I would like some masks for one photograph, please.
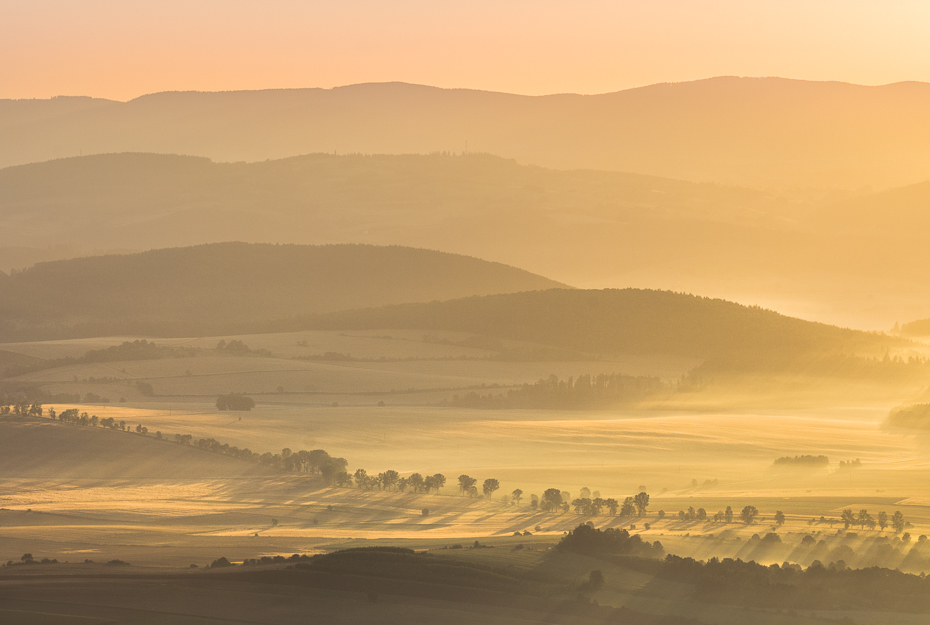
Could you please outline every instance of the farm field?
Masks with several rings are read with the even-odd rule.
[[[0,417],[0,562],[28,553],[59,560],[70,581],[63,591],[66,598],[98,569],[81,569],[83,560],[130,562],[133,575],[173,577],[225,557],[234,562],[266,556],[325,553],[368,546],[401,546],[454,558],[545,570],[552,547],[579,523],[626,529],[678,556],[752,559],[763,564],[830,562],[930,572],[930,548],[919,538],[930,533],[930,436],[884,426],[889,410],[927,392],[922,378],[854,381],[802,375],[728,375],[687,390],[675,386],[700,360],[656,355],[634,355],[574,361],[506,361],[480,349],[457,344],[477,341],[473,334],[382,330],[358,333],[312,332],[185,339],[151,339],[158,345],[183,349],[179,357],[68,364],[26,372],[3,382],[55,393],[109,397],[109,403],[47,403],[56,413],[71,408],[127,424],[129,433],[68,425],[41,418]],[[493,394],[546,377],[618,372],[661,377],[668,392],[612,409],[477,409],[449,406],[450,397],[470,390]],[[320,449],[348,460],[348,471],[444,474],[449,479],[438,495],[325,487],[312,478],[271,473],[263,466],[173,443],[175,433],[207,438],[260,453]],[[843,614],[760,613],[697,602],[690,593],[638,573],[599,562],[610,582],[594,596],[601,605],[692,617],[715,623],[814,623]],[[93,607],[42,603],[42,571],[28,584],[0,570],[0,614],[65,613],[103,622],[117,613],[145,623],[153,606],[132,601],[98,601]],[[529,508],[529,497],[557,487],[571,502],[585,488],[619,500],[645,489],[652,498],[645,517],[590,516],[576,512],[543,513]],[[25,358],[77,358],[136,337],[0,344],[0,350]],[[908,539],[890,529],[852,527],[846,533],[838,518],[845,509],[904,514]],[[480,607],[441,606],[396,598],[398,614],[421,610],[436,622],[467,622]],[[462,497],[455,484],[460,474],[500,480],[492,499]],[[250,411],[218,411],[217,394],[246,391],[257,403]],[[797,469],[774,465],[777,457],[827,455],[829,463]],[[731,523],[679,518],[679,513],[701,508],[710,517],[731,506],[737,518]],[[158,592],[173,605],[186,605],[174,581],[165,581]],[[194,610],[177,617],[177,622],[211,625],[212,612]],[[247,355],[216,353],[219,339],[248,344]],[[879,611],[856,623],[909,623]],[[759,517],[748,526],[737,519],[743,506],[756,506]],[[152,592],[149,580],[118,580],[119,584]],[[579,579],[594,566],[587,562],[566,570]],[[503,624],[524,618],[518,612],[494,615]],[[360,360],[306,359],[331,352]],[[512,505],[509,494],[518,487],[524,493],[520,505]],[[839,463],[859,459],[862,465],[844,470]],[[204,593],[229,593],[226,582],[212,589]],[[467,549],[476,539],[492,549]],[[784,525],[774,523],[777,510],[785,513]]]
[[[301,582],[299,598],[286,587],[267,586],[261,572],[284,567],[239,567],[217,571],[203,569],[221,556],[234,562],[264,556],[325,553],[361,547],[408,547],[438,558],[480,566],[496,566],[559,587],[553,598],[561,600],[595,568],[602,571],[606,583],[589,597],[601,606],[696,618],[706,623],[811,624],[851,614],[840,610],[761,610],[703,602],[695,588],[613,562],[551,551],[564,532],[587,520],[600,527],[629,526],[629,520],[564,513],[549,514],[451,495],[421,495],[301,487],[302,480],[258,479],[234,488],[210,481],[139,486],[59,484],[45,492],[35,484],[13,484],[0,511],[0,534],[4,550],[13,554],[27,548],[38,557],[55,557],[63,564],[0,570],[0,616],[11,618],[36,612],[43,614],[41,623],[100,622],[132,618],[131,622],[212,624],[207,615],[235,622],[291,623],[303,600],[318,617],[349,606],[352,619],[368,613],[366,593],[378,590],[377,617],[383,622],[402,622],[412,614],[422,614],[432,622],[463,622],[485,612],[489,622],[520,623],[524,610],[539,610],[543,599],[495,601],[494,609],[474,604],[468,593],[460,596],[420,594],[415,585],[392,589],[370,578],[345,590],[321,592]],[[861,563],[868,564],[885,536],[893,546],[883,565],[901,564],[907,549],[889,532],[857,531],[855,537],[793,516],[778,530],[778,544],[765,544],[752,535],[770,531],[766,525],[684,523],[649,515],[650,530],[637,518],[633,533],[661,543],[668,552],[697,557],[739,557],[764,563],[797,562],[807,566],[814,556],[838,554],[857,565],[849,554],[862,554]],[[858,610],[854,622],[863,624],[920,623],[925,616]],[[100,564],[118,558],[131,564],[118,571]],[[82,616],[81,620],[56,621],[50,615]],[[807,535],[822,543],[812,548],[801,542]],[[487,549],[469,549],[475,538]],[[806,512],[824,505],[807,501]],[[781,499],[776,504],[790,506],[796,501]],[[108,592],[94,592],[102,584]]]

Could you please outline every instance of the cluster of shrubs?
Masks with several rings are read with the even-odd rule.
[[[50,564],[57,564],[59,563],[57,559],[42,558],[41,560],[35,559],[31,553],[26,553],[21,556],[20,561],[16,562],[11,560],[6,563],[6,566]]]
[[[277,564],[289,562],[297,562],[310,560],[310,556],[302,554],[293,554],[292,556],[286,557],[280,555],[274,556],[263,556],[260,558],[247,559],[242,562],[242,566],[253,566],[260,565]]]
[[[653,543],[646,542],[639,535],[630,535],[626,529],[609,528],[601,530],[587,524],[581,524],[576,528],[564,535],[556,546],[557,550],[571,552],[596,557],[610,556],[614,555],[635,556],[649,558],[661,558],[665,555],[664,548],[658,540]]]
[[[254,400],[250,397],[241,394],[231,393],[233,394],[220,395],[217,399],[215,405],[218,410],[223,411],[250,411],[255,405]]]
[[[827,456],[821,455],[816,456],[810,455],[797,455],[793,457],[787,456],[778,458],[774,462],[775,465],[793,465],[810,466],[825,465],[829,464],[829,460]]]

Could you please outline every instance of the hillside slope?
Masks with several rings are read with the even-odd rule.
[[[450,301],[400,305],[319,315],[303,320],[304,325],[320,329],[407,328],[466,331],[502,339],[513,339],[595,354],[640,353],[670,354],[700,358],[721,358],[732,364],[764,366],[781,364],[794,359],[852,354],[878,355],[883,347],[900,342],[892,338],[796,319],[756,307],[748,307],[726,301],[670,292],[632,289],[616,290],[554,290],[467,298]]]
[[[217,477],[237,477],[269,475],[269,470],[258,464],[204,451],[190,446],[183,446],[132,433],[112,431],[102,428],[69,426],[48,422],[26,422],[0,418],[0,475],[4,478],[24,478],[179,479],[192,480]]]
[[[165,327],[186,335],[204,334],[216,326],[392,303],[439,300],[471,295],[553,288],[564,285],[512,267],[468,257],[413,248],[354,245],[307,246],[227,243],[151,251],[138,254],[92,257],[44,263],[14,275],[0,304],[0,336],[55,336],[156,332]]]
[[[42,260],[229,241],[306,244],[353,243],[422,247],[498,261],[575,286],[656,288],[697,293],[762,305],[797,316],[865,328],[889,328],[898,320],[927,316],[930,294],[916,287],[930,258],[928,247],[919,244],[930,226],[923,209],[930,200],[927,183],[839,200],[793,200],[749,189],[606,171],[544,169],[489,155],[310,155],[258,163],[215,163],[203,158],[148,154],[107,154],[0,169],[0,268],[20,270]],[[8,280],[0,274],[0,292]]]
[[[463,89],[443,89],[399,83],[363,84],[335,88],[225,92],[171,92],[146,95],[126,103],[88,98],[0,101],[0,167],[82,154],[130,151],[191,154],[229,161],[257,161],[313,152],[424,153],[473,149],[550,167],[607,169],[693,180],[760,186],[859,188],[866,183],[880,188],[925,180],[930,158],[930,122],[925,113],[930,107],[930,84],[902,83],[872,87],[833,82],[815,82],[770,78],[719,77],[691,82],[665,83],[600,95],[565,94],[534,97]]]

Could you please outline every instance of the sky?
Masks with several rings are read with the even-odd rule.
[[[693,80],[717,75],[774,76],[813,80],[835,80],[873,85],[907,80],[930,81],[930,2],[923,0],[781,0],[777,1],[633,0],[98,0],[0,0],[0,98],[45,98],[57,95],[86,95],[122,100],[157,91],[329,87],[366,82],[400,81],[446,87],[472,88],[532,95],[563,92],[602,93],[660,82]]]

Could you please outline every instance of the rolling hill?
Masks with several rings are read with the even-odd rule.
[[[169,92],[146,95],[127,102],[78,97],[0,101],[0,167],[76,155],[128,151],[192,154],[227,161],[259,161],[315,152],[403,153],[462,152],[466,147],[548,167],[605,169],[685,179],[755,186],[860,188],[863,184],[883,188],[924,180],[930,161],[926,147],[930,142],[930,84],[911,82],[872,87],[835,82],[816,82],[771,78],[720,77],[690,82],[658,84],[599,95],[563,94],[533,97],[464,89],[444,89],[400,83],[361,84],[336,88],[224,92]]]
[[[576,286],[656,288],[697,293],[774,308],[795,316],[864,328],[890,328],[897,320],[927,316],[930,298],[918,285],[930,254],[918,241],[928,229],[923,208],[930,197],[927,183],[849,198],[803,201],[749,189],[606,171],[544,169],[489,155],[348,155],[316,154],[259,163],[216,163],[204,158],[148,154],[108,154],[0,169],[0,267],[22,269],[39,261],[229,241],[304,244],[354,243],[429,248],[497,261]]]
[[[518,340],[591,354],[664,354],[716,360],[747,369],[779,366],[797,360],[852,355],[878,356],[884,347],[904,344],[899,339],[800,320],[756,307],[749,307],[722,300],[669,292],[632,289],[616,290],[553,290],[466,298],[449,301],[389,306],[380,308],[322,314],[291,322],[316,329],[349,330],[384,328],[405,328],[464,331],[501,339]]]
[[[48,422],[24,422],[7,418],[0,420],[0,474],[7,478],[59,479],[82,478],[117,479],[175,479],[192,480],[208,478],[270,475],[271,471],[258,464],[204,451],[191,446],[178,445],[131,433],[112,431],[102,428],[69,426]]]
[[[154,333],[164,330],[189,335],[205,334],[218,327],[306,314],[404,302],[439,300],[471,295],[553,288],[564,285],[512,267],[468,257],[413,248],[354,245],[305,246],[227,243],[167,249],[128,255],[111,255],[42,263],[11,276],[0,297],[0,337],[100,335]]]

